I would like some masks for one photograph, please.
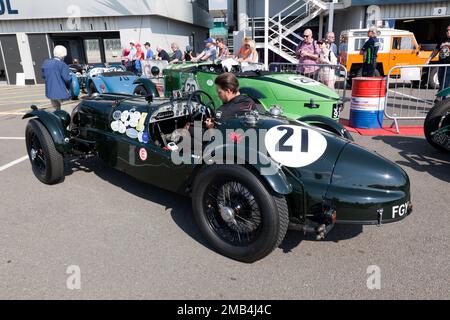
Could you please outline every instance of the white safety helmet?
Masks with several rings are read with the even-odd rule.
[[[58,45],[57,45],[54,49],[53,53],[55,57],[62,59],[64,59],[67,55],[67,50],[64,46]]]

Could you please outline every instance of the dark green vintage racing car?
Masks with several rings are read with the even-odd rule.
[[[146,183],[191,197],[194,217],[203,235],[218,252],[230,258],[249,263],[262,259],[273,251],[283,240],[289,228],[311,233],[319,240],[324,239],[335,224],[379,225],[400,221],[412,212],[409,177],[399,166],[330,131],[303,122],[289,120],[276,107],[263,115],[252,111],[246,115],[222,121],[217,117],[214,132],[194,125],[194,132],[185,129],[191,124],[200,123],[207,117],[216,117],[213,99],[203,92],[194,92],[187,98],[173,99],[114,95],[99,95],[83,101],[73,111],[72,116],[64,111],[48,112],[35,108],[23,118],[31,118],[26,128],[26,146],[35,176],[44,184],[56,184],[64,181],[64,160],[66,156],[91,154],[97,156],[112,167]]]

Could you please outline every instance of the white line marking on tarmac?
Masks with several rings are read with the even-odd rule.
[[[23,137],[0,137],[0,140],[25,140],[25,138]]]
[[[25,156],[21,158],[11,162],[5,165],[0,167],[0,172],[1,172],[18,164],[19,164],[24,161],[28,159],[28,156]]]

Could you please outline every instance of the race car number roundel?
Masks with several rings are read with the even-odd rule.
[[[296,168],[305,167],[315,162],[321,158],[327,149],[327,141],[323,135],[318,132],[311,129],[297,126],[287,125],[280,125],[269,130],[265,137],[265,142],[266,148],[270,156],[277,162],[285,166]]]

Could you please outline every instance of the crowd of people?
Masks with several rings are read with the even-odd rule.
[[[205,48],[198,56],[190,45],[186,46],[183,52],[177,43],[171,43],[170,54],[160,46],[156,47],[156,53],[149,42],[145,42],[144,46],[131,40],[128,48],[123,50],[122,61],[127,70],[137,74],[142,74],[142,60],[164,60],[171,64],[190,61],[195,62],[223,60],[229,58],[236,58],[239,62],[258,63],[259,57],[254,40],[248,37],[244,38],[241,47],[235,56],[231,55],[225,42],[220,38],[214,39],[210,37],[204,40]],[[339,64],[339,55],[338,48],[335,42],[335,34],[331,32],[327,33],[325,38],[318,40],[314,40],[312,30],[306,29],[303,34],[304,40],[297,45],[296,52],[299,62],[297,73],[320,81],[334,90],[338,72],[336,68]],[[42,73],[46,83],[46,96],[50,99],[53,106],[58,110],[61,106],[61,102],[70,98],[69,87],[71,80],[68,66],[63,62],[68,53],[64,46],[56,46],[54,50],[54,58],[46,60],[42,67]],[[371,27],[368,31],[368,38],[359,53],[364,56],[363,61],[362,76],[367,77],[373,77],[376,73],[377,57],[380,46],[380,42],[377,37],[378,31],[376,27]],[[439,64],[450,64],[450,25],[448,25],[445,36],[428,59],[427,65],[435,56],[439,55]],[[441,68],[438,75],[441,89],[446,88],[450,82],[450,72],[445,68]]]
[[[223,38],[213,38],[209,37],[204,41],[205,45],[204,50],[198,54],[194,53],[193,47],[189,45],[185,47],[184,53],[181,49],[179,45],[175,42],[171,44],[169,52],[164,49],[160,46],[156,47],[156,52],[154,52],[150,43],[145,41],[144,46],[131,39],[129,47],[124,49],[122,53],[122,62],[128,71],[138,74],[142,74],[142,61],[147,60],[159,60],[166,61],[170,64],[186,62],[199,62],[221,60],[229,58],[235,58],[240,62],[259,63],[259,56],[256,47],[256,43],[250,38],[246,37],[243,41],[242,46],[235,56],[231,54],[226,43]]]

